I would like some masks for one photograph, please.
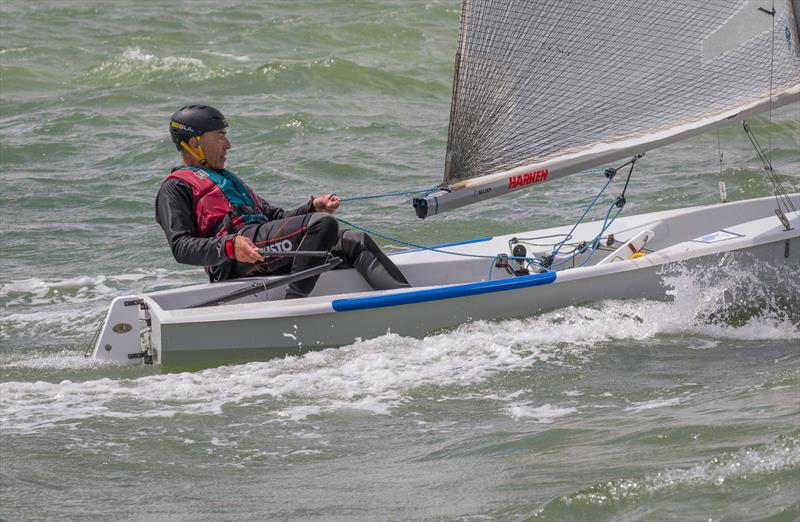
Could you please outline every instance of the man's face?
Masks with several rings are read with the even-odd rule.
[[[227,137],[227,133],[226,129],[219,129],[221,130],[209,131],[199,136],[199,141],[205,155],[209,168],[215,170],[219,170],[223,169],[226,161],[226,151],[231,148],[231,144]]]

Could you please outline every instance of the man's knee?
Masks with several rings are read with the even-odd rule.
[[[367,250],[373,250],[378,248],[370,236],[364,232],[356,230],[346,229],[348,230],[343,231],[341,240],[343,248],[351,251],[356,255],[362,251]]]
[[[369,237],[363,232],[355,230],[347,229],[342,232],[342,240],[348,243],[355,244],[364,244],[365,238]]]
[[[332,245],[338,240],[339,228],[337,220],[328,214],[322,213],[313,213],[308,223],[308,233],[312,233],[319,236],[327,244]]]

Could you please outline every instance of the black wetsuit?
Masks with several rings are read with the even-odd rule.
[[[156,219],[164,231],[175,259],[181,263],[206,266],[211,280],[218,281],[242,277],[294,272],[322,264],[323,258],[269,256],[262,262],[254,264],[243,263],[227,257],[226,244],[236,235],[244,235],[253,241],[257,247],[277,252],[284,250],[329,251],[342,258],[341,268],[356,268],[374,289],[390,289],[408,287],[408,282],[400,271],[367,234],[351,230],[340,231],[336,220],[327,213],[315,212],[312,201],[290,211],[271,206],[260,197],[267,223],[244,225],[233,234],[204,238],[197,236],[191,186],[180,180],[171,178],[162,184],[156,199]],[[314,288],[318,275],[293,283],[287,289],[287,298],[305,297]]]

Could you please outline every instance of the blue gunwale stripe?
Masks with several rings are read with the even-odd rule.
[[[331,304],[335,311],[342,312],[403,305],[490,293],[506,291],[549,284],[556,280],[556,272],[544,273],[499,280],[463,284],[431,289],[406,292],[392,295],[333,300]]]

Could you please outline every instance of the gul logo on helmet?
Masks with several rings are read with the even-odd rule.
[[[541,183],[547,180],[548,174],[548,170],[546,169],[530,172],[514,176],[510,176],[508,179],[509,183],[507,188],[511,189],[518,188],[529,185]]]
[[[191,127],[188,126],[176,121],[171,121],[171,127],[175,129],[186,131],[192,133],[196,133],[197,131]]]

